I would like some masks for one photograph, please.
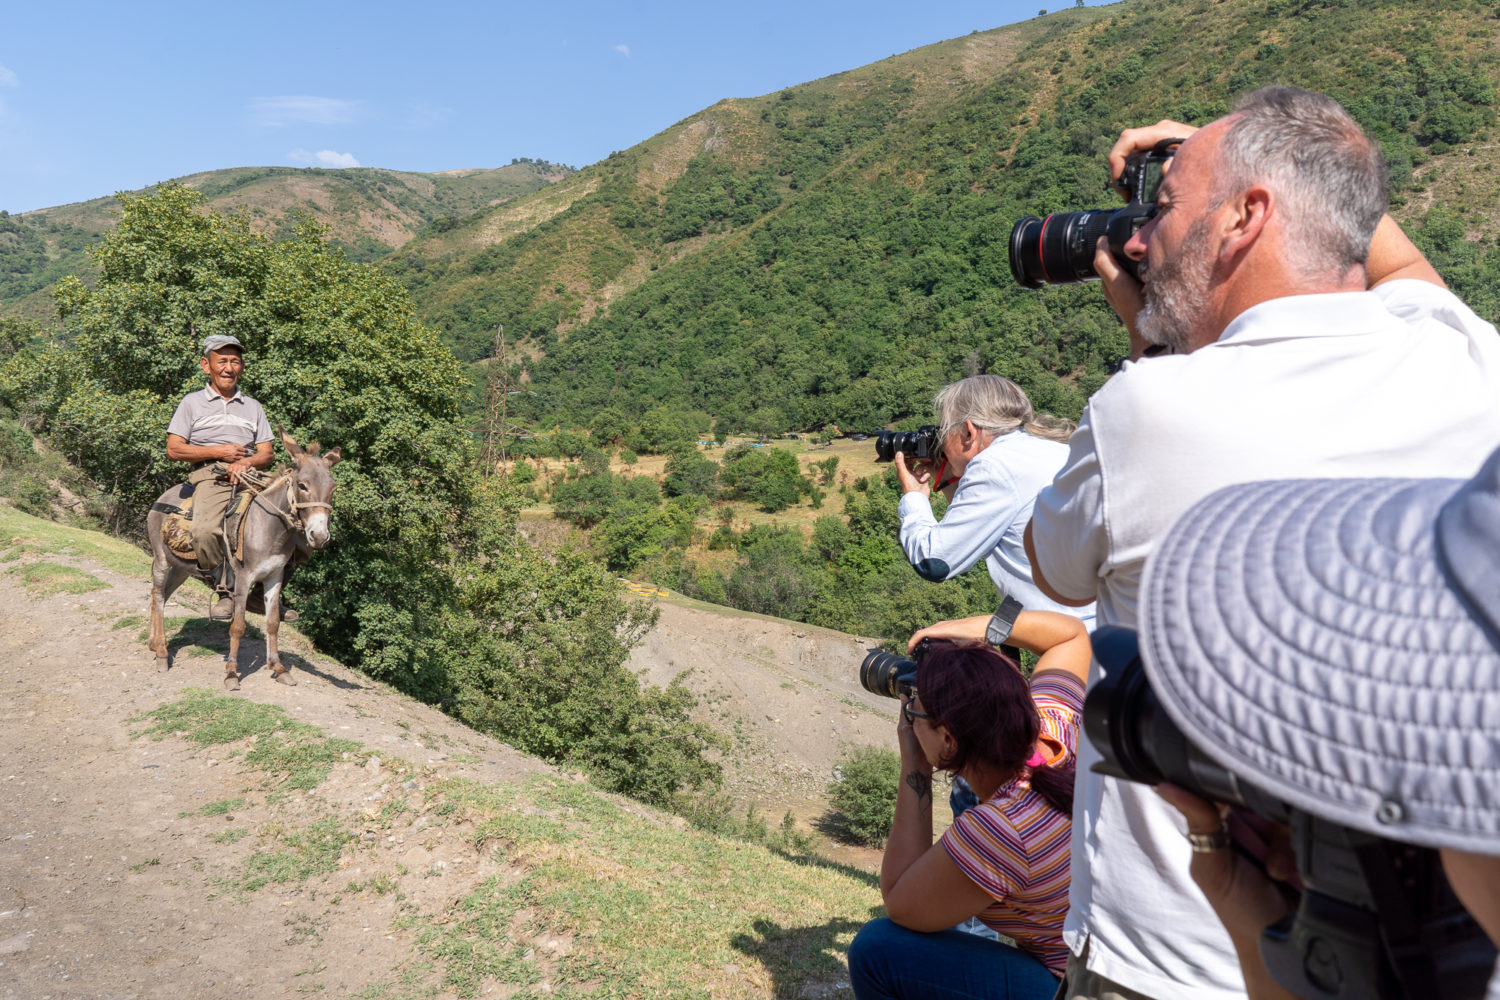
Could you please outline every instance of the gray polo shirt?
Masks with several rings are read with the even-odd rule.
[[[253,448],[260,443],[272,440],[272,433],[262,407],[258,402],[238,391],[232,399],[226,400],[209,385],[202,390],[191,393],[181,401],[168,427],[168,433],[182,437],[189,445],[206,446],[225,444],[238,444]]]

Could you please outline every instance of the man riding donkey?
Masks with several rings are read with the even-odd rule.
[[[219,596],[210,614],[213,619],[230,619],[233,611],[231,567],[221,530],[236,490],[249,470],[263,470],[273,463],[272,432],[261,404],[237,388],[245,366],[243,345],[232,335],[211,335],[203,340],[200,364],[209,381],[203,390],[191,393],[180,402],[167,429],[167,458],[192,464],[188,482],[193,486],[192,544],[199,567],[215,575],[215,589]],[[264,601],[258,592],[247,603],[247,610],[264,614]],[[283,608],[281,620],[291,622],[299,617],[295,610]]]

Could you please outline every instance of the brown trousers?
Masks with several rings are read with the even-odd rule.
[[[192,524],[192,535],[196,558],[200,567],[207,571],[216,568],[224,558],[224,545],[219,535],[229,506],[233,486],[226,480],[218,477],[224,466],[220,463],[214,463],[195,470],[189,475],[188,482],[194,486],[194,496]]]
[[[1070,951],[1067,963],[1067,971],[1054,1000],[1129,1000],[1154,1000],[1151,997],[1115,983],[1087,969],[1086,965],[1087,945],[1083,956],[1074,954]]]

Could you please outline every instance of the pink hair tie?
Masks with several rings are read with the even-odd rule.
[[[1041,751],[1036,751],[1026,762],[1026,767],[1035,768],[1042,766],[1048,761]]]

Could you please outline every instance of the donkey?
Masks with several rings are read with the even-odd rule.
[[[263,582],[266,611],[267,663],[276,682],[294,686],[296,682],[279,658],[280,594],[284,568],[296,552],[322,549],[329,540],[332,496],[336,485],[329,470],[342,459],[337,446],[319,457],[319,446],[312,442],[305,451],[278,426],[277,432],[295,464],[254,498],[244,516],[243,561],[231,557],[235,578],[229,649],[225,659],[224,688],[239,691],[238,651],[245,628],[246,600],[255,583]],[[150,634],[149,647],[155,654],[158,672],[171,667],[165,633],[165,602],[190,575],[212,582],[194,560],[181,558],[166,545],[162,531],[163,509],[179,505],[186,495],[185,483],[163,493],[148,516],[147,529],[153,553]]]

